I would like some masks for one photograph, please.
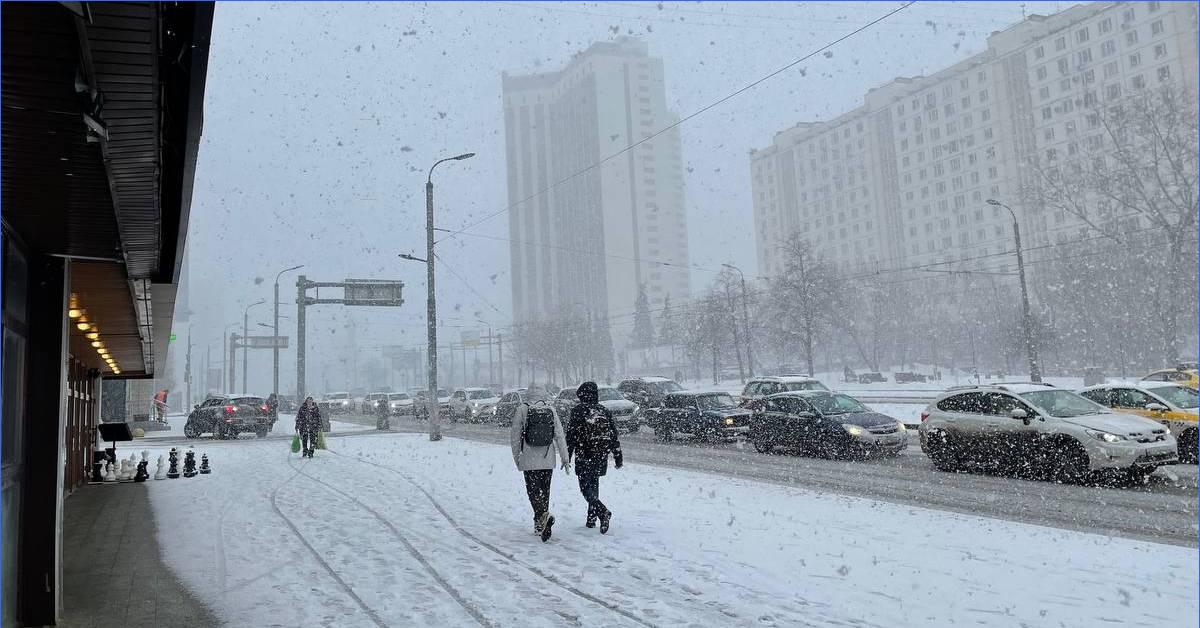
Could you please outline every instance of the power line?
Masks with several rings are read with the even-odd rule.
[[[465,286],[489,307],[502,316],[504,315],[502,311],[492,303],[472,286],[471,284],[440,257],[435,252],[434,256],[443,266]]]
[[[563,184],[597,168],[611,160],[673,129],[778,75],[883,21],[916,3],[912,0],[875,19],[762,77],[678,120],[660,129],[652,134],[609,155],[592,164],[565,177],[515,203],[509,205],[467,225],[447,235],[443,240],[455,237],[456,235],[485,222],[535,198]]]

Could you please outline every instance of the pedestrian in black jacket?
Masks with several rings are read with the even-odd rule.
[[[296,432],[300,435],[303,449],[302,456],[312,458],[316,448],[317,435],[322,425],[322,419],[319,407],[310,395],[297,411],[295,427]]]
[[[606,475],[608,455],[612,454],[616,469],[621,469],[623,463],[618,431],[609,410],[599,403],[599,393],[597,383],[588,381],[581,384],[577,390],[578,404],[572,409],[567,434],[568,453],[574,457],[574,465],[581,492],[588,503],[586,527],[595,527],[598,518],[601,533],[608,533],[612,514],[599,498],[599,477]]]

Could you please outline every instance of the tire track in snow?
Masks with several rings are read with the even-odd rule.
[[[297,471],[288,481],[301,475],[350,500],[368,512],[387,527],[402,544],[409,553],[451,597],[478,623],[485,628],[496,628],[493,624],[432,566],[423,554],[389,521],[383,517],[375,510],[363,503],[355,497],[319,479],[304,472],[303,468],[297,469],[289,457],[288,465]],[[371,616],[381,628],[385,626],[375,613],[369,609],[341,578],[334,573],[302,536],[301,540],[338,581]],[[289,527],[299,536],[299,531],[288,522]],[[275,495],[273,491],[272,496],[272,505],[275,506]]]
[[[324,559],[309,542],[292,521],[282,511],[277,504],[277,497],[278,491],[291,482],[302,473],[298,468],[294,474],[271,491],[270,498],[271,505],[274,511],[289,528],[298,540],[302,543],[325,570],[347,593],[379,628],[389,628],[373,609],[368,606],[357,594]],[[288,465],[294,467],[289,457]]]
[[[553,584],[573,594],[648,628],[657,628],[657,626],[626,610],[612,603],[590,594],[562,581],[558,578],[533,565],[526,563],[513,554],[500,549],[476,536],[460,526],[457,522],[426,489],[406,474],[393,468],[352,456],[344,455],[330,450],[329,453],[391,472],[399,476],[419,490],[450,525],[457,532],[468,539]]]

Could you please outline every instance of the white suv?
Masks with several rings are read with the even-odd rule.
[[[1142,483],[1158,466],[1178,463],[1175,440],[1166,428],[1153,421],[1135,416],[1115,413],[1075,393],[1043,384],[1017,383],[952,388],[928,406],[922,414],[919,432],[922,449],[939,470],[958,471],[970,465],[985,465],[1007,471],[1073,482],[1084,480],[1095,471],[1117,472],[1136,483]]]

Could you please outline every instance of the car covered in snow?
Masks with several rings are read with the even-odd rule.
[[[361,413],[369,415],[373,415],[377,412],[378,404],[382,401],[386,403],[388,396],[388,392],[374,392],[369,394],[362,400],[360,408]]]
[[[1073,392],[1036,382],[955,387],[940,396],[922,412],[919,430],[922,449],[938,470],[959,471],[980,467],[1070,482],[1084,481],[1098,472],[1123,476],[1134,483],[1143,482],[1157,467],[1178,462],[1176,441],[1167,428],[1151,420],[1133,415],[1117,413]]]
[[[734,439],[749,432],[750,428],[751,414],[747,409],[741,408],[729,393],[716,391],[680,391],[666,395],[661,409],[654,415],[649,424],[659,439],[665,442],[672,441],[678,434],[685,434],[697,439],[712,439],[727,440]]]
[[[1120,412],[1134,414],[1154,420],[1166,426],[1176,438],[1181,462],[1195,464],[1197,460],[1198,407],[1200,400],[1196,390],[1180,383],[1151,381],[1143,381],[1136,384],[1108,384],[1089,387],[1079,391],[1079,394],[1099,404]]]
[[[407,393],[388,393],[387,397],[390,414],[398,416],[410,416],[415,414],[415,406],[413,397]]]
[[[823,383],[810,375],[782,375],[778,376],[765,376],[752,378],[745,384],[741,396],[741,406],[754,409],[762,399],[777,393],[813,390],[824,391],[829,390]]]
[[[188,417],[183,430],[186,438],[195,438],[205,433],[210,433],[218,439],[235,438],[241,433],[252,432],[262,439],[273,429],[274,422],[267,402],[261,397],[242,394],[224,394],[211,396],[202,403],[195,406]]]
[[[755,409],[747,438],[760,453],[767,453],[778,447],[793,448],[802,453],[812,453],[826,457],[849,458],[861,458],[873,456],[896,456],[907,447],[907,430],[903,423],[891,417],[871,410],[849,395],[827,391],[814,391],[810,390],[774,394],[762,400]]]
[[[1172,382],[1179,383],[1194,389],[1200,389],[1200,372],[1190,364],[1182,364],[1174,368],[1157,370],[1141,378],[1143,382]]]
[[[611,413],[615,424],[619,432],[627,433],[636,432],[641,424],[637,414],[638,406],[624,397],[619,390],[611,386],[599,385],[598,389],[599,403]],[[579,386],[562,388],[554,399],[554,406],[560,417],[564,420],[569,417],[572,410],[579,402],[576,392]]]

